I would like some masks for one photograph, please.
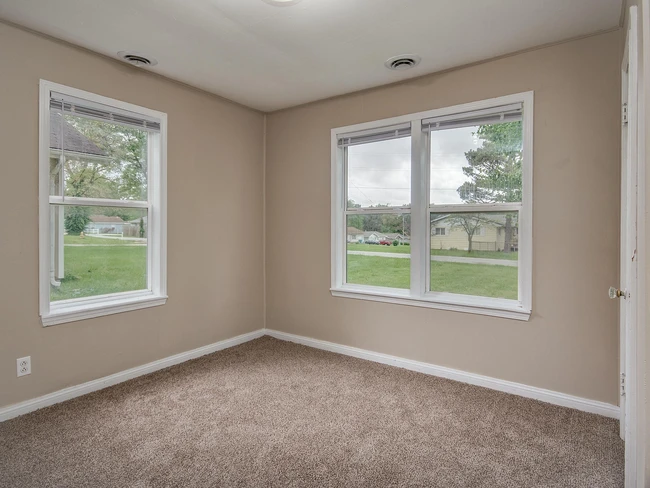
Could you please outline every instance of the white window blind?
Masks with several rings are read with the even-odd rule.
[[[96,103],[91,102],[55,92],[51,92],[50,97],[50,109],[59,111],[65,114],[89,118],[102,121],[131,126],[151,131],[160,131],[160,121],[142,115]]]
[[[432,131],[464,127],[467,127],[508,122],[522,121],[523,115],[523,104],[516,103],[493,108],[449,115],[428,118],[422,120],[422,126],[424,131]]]
[[[351,146],[407,137],[411,135],[411,127],[410,123],[403,124],[382,128],[363,131],[339,135],[338,142],[339,147],[344,147]]]

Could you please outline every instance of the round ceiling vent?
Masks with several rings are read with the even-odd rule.
[[[420,56],[411,54],[401,55],[393,57],[389,59],[384,63],[386,67],[392,70],[406,70],[414,67],[418,65],[421,61]]]
[[[155,59],[135,52],[122,51],[118,52],[118,56],[125,61],[135,66],[141,67],[146,66],[154,66],[159,62]]]

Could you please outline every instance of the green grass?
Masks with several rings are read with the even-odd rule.
[[[133,242],[89,237],[65,236],[65,244],[83,244],[84,246],[65,246],[65,277],[58,288],[51,287],[51,301],[146,289],[146,246],[124,246]],[[477,264],[454,263],[431,261],[431,290],[481,296],[517,299],[517,267]],[[358,255],[348,255],[347,282],[352,283],[406,289],[410,288],[410,260]],[[516,253],[507,254],[483,251],[477,251],[469,254],[465,251],[432,250],[432,255],[511,259],[516,259]],[[348,250],[379,252],[410,253],[410,246],[382,246],[363,244],[348,244]],[[96,246],[91,244],[105,244],[105,246]]]
[[[410,246],[400,245],[396,246],[376,245],[367,244],[351,243],[347,243],[347,251],[361,251],[374,252],[397,253],[410,254]]]
[[[85,247],[68,246],[64,248],[65,264],[65,277],[61,282],[60,287],[51,287],[51,300],[55,301],[73,298],[77,298],[144,289],[147,287],[146,274],[147,246],[137,246],[109,245],[104,247],[89,246]],[[94,238],[102,241],[106,239]]]
[[[488,297],[514,299],[518,299],[518,268],[509,266],[437,262],[431,261],[431,291],[436,291]]]
[[[66,235],[64,237],[64,245],[72,244],[77,245],[92,245],[97,244],[109,246],[120,246],[137,244],[137,241],[114,239],[116,238],[103,238],[99,237],[89,236],[88,235],[82,238],[80,236]]]
[[[518,299],[518,268],[508,266],[441,262],[431,261],[431,290],[462,294],[499,298]],[[394,259],[383,257],[355,255],[347,255],[347,283],[409,289],[410,285],[410,259]]]
[[[431,249],[431,255],[436,256],[453,256],[460,257],[479,258],[494,259],[511,260],[516,261],[518,258],[518,252],[512,252],[508,253],[491,251],[472,251],[471,253],[463,250],[451,250]]]
[[[431,249],[431,255],[465,257],[478,258],[497,259],[518,260],[518,252],[509,253],[490,251],[473,251],[470,253],[463,250],[451,250]],[[410,254],[410,246],[405,246],[401,245],[397,246],[373,245],[369,244],[347,243],[347,251],[359,251],[374,252],[395,253]]]

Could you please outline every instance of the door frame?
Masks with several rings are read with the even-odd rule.
[[[625,488],[643,488],[645,481],[645,394],[644,387],[646,310],[645,257],[645,220],[646,216],[645,199],[646,179],[645,162],[645,133],[646,123],[644,79],[650,79],[646,74],[650,67],[650,47],[649,0],[642,0],[642,47],[640,41],[638,6],[630,7],[624,54],[621,69],[622,78],[621,97],[623,103],[627,102],[627,128],[622,122],[621,157],[621,242],[620,257],[621,287],[627,287],[625,300],[621,300],[620,363],[625,395],[621,397],[621,435],[625,440]],[[638,54],[643,53],[643,60]]]
[[[635,460],[635,488],[650,487],[650,476],[648,472],[647,459],[648,439],[650,435],[648,428],[647,407],[646,402],[650,401],[649,395],[650,391],[647,382],[647,349],[648,345],[647,277],[647,222],[648,214],[646,192],[648,185],[646,166],[647,142],[647,131],[650,127],[649,114],[647,103],[650,99],[650,32],[650,0],[642,0],[640,9],[638,34],[641,41],[638,45],[640,50],[638,77],[638,101],[637,124],[638,131],[637,142],[637,170],[638,178],[637,207],[637,265],[639,272],[637,278],[637,317],[635,367],[636,372],[634,389],[637,393],[634,407],[637,413],[635,421],[636,443],[630,454]]]

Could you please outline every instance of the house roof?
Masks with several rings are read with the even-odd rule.
[[[124,223],[124,221],[118,216],[112,216],[96,215],[92,215],[88,218],[93,222],[98,223]]]
[[[61,150],[62,140],[63,142],[63,150],[76,153],[104,157],[108,155],[101,149],[92,141],[81,133],[64,119],[62,115],[51,111],[50,116],[50,149]]]
[[[350,234],[361,234],[364,232],[354,227],[347,227],[347,233]]]

